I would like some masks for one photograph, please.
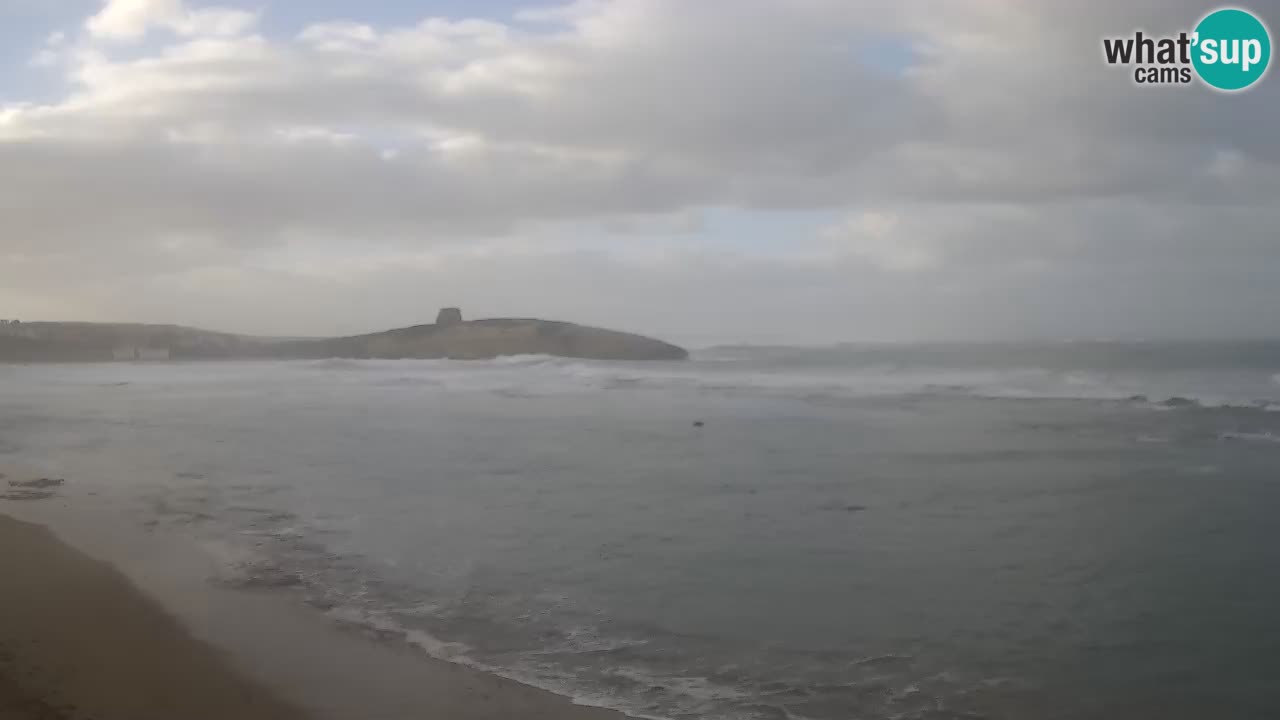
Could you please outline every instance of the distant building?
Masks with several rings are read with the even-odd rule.
[[[29,327],[23,325],[18,319],[12,320],[0,320],[0,336],[11,336],[34,337],[33,330]]]
[[[447,307],[440,310],[437,316],[436,324],[440,326],[445,326],[458,324],[462,322],[462,315],[460,309],[456,307]]]

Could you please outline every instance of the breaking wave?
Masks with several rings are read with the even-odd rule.
[[[310,361],[299,366],[310,371],[321,370],[334,382],[389,388],[449,392],[485,392],[513,400],[600,391],[656,391],[793,398],[812,401],[902,396],[958,396],[1018,400],[1047,399],[1062,400],[1123,401],[1159,410],[1213,408],[1280,411],[1280,382],[1276,373],[1235,369],[1180,371],[1065,369],[1041,367],[956,367],[898,364],[827,365],[796,361],[762,362],[758,359],[697,356],[688,362],[604,362],[539,355],[524,355],[477,361],[449,360],[338,360]]]

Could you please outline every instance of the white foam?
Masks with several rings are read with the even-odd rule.
[[[421,630],[407,628],[396,622],[383,612],[348,606],[341,606],[329,610],[326,614],[332,619],[340,623],[395,636],[426,652],[429,656],[475,667],[485,670],[467,656],[468,647],[460,643],[443,641]]]
[[[744,700],[751,699],[751,695],[737,688],[714,682],[706,678],[689,676],[658,676],[639,668],[623,666],[612,669],[611,674],[634,682],[641,687],[661,687],[675,692],[682,696],[702,701]]]
[[[254,548],[221,539],[202,542],[199,547],[212,562],[212,580],[230,587],[290,587],[302,584],[303,579],[300,575],[277,564]]]
[[[501,367],[505,366],[532,365],[536,365],[551,362],[555,362],[561,359],[555,356],[543,354],[521,354],[517,355],[502,356],[486,361],[479,361]]]
[[[422,630],[408,628],[397,622],[384,612],[349,606],[330,609],[326,615],[337,622],[396,638],[434,658],[468,667],[566,697],[578,705],[616,710],[644,720],[668,720],[664,717],[637,713],[634,707],[617,697],[584,689],[570,678],[558,678],[549,676],[544,667],[503,667],[479,661],[470,654],[471,648],[461,643],[444,641]]]
[[[1259,442],[1268,443],[1280,443],[1280,436],[1268,431],[1266,432],[1224,432],[1219,434],[1219,439],[1233,441]]]
[[[416,387],[425,392],[485,392],[514,400],[605,391],[651,391],[788,396],[804,399],[881,397],[903,395],[954,395],[1001,399],[1123,400],[1142,395],[1153,406],[1180,397],[1207,408],[1238,408],[1280,411],[1280,397],[1275,396],[1280,373],[1240,373],[1210,370],[1173,373],[1132,370],[1117,372],[1082,369],[1052,369],[1041,367],[969,367],[874,365],[852,362],[812,365],[786,358],[755,357],[749,354],[740,357],[702,356],[683,363],[608,362],[540,355],[514,355],[485,360],[367,360],[339,359],[290,362],[289,368],[326,373],[324,381],[359,385]]]

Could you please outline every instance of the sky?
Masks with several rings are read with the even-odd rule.
[[[1102,60],[1102,37],[1187,30],[1216,5],[1184,0],[1045,2],[1034,0],[580,0],[570,3],[466,0],[0,0],[0,318],[161,322],[256,334],[349,334],[432,321],[440,306],[461,306],[466,317],[541,317],[625,329],[688,344],[1021,339],[1280,338],[1280,80],[1274,71],[1247,92],[1224,94],[1200,85],[1144,87]],[[1280,28],[1280,0],[1255,0],[1246,7]]]

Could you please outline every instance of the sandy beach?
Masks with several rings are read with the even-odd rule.
[[[0,720],[138,720],[184,718],[192,720],[254,720],[302,718],[306,715],[233,670],[216,651],[192,638],[183,628],[109,566],[72,550],[43,528],[0,516],[0,577],[4,578],[4,592],[0,593]]]
[[[209,591],[234,602],[221,612],[174,613],[118,568],[72,547],[43,525],[13,518],[58,501],[57,488],[10,487],[11,479],[0,482],[0,570],[4,591],[0,593],[0,720],[235,720],[448,719],[609,720],[624,717],[611,711],[573,704],[569,699],[484,672],[427,657],[334,628],[321,617],[304,612],[275,614],[254,620],[250,616],[261,607],[278,608],[280,599],[259,594]],[[234,652],[210,644],[209,639],[233,637]],[[77,532],[69,532],[78,547],[89,547]],[[119,562],[118,553],[106,552],[100,556]],[[351,672],[356,667],[376,669],[366,674]],[[59,533],[72,529],[59,524]]]

